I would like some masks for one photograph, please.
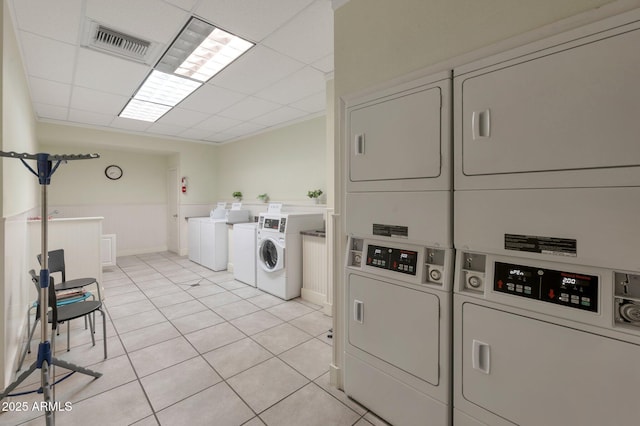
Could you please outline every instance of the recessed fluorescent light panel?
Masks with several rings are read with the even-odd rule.
[[[253,46],[254,44],[220,29],[197,18],[192,17],[181,33],[165,53],[156,66],[120,114],[121,117],[154,122],[198,88]]]

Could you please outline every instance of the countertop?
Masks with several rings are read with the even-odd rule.
[[[326,234],[325,230],[307,230],[303,231],[300,231],[301,235],[312,236],[323,238],[326,238]]]

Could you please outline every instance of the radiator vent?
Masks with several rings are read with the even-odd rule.
[[[92,49],[116,55],[139,62],[150,64],[152,60],[151,56],[155,50],[154,43],[142,39],[107,27],[92,21],[88,21],[85,26],[86,30],[83,45]]]

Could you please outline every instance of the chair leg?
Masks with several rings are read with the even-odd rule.
[[[67,321],[67,352],[71,351],[70,350],[70,321]]]
[[[106,326],[106,320],[104,311],[101,309],[100,308],[101,315],[102,313],[103,325],[103,333],[104,353],[104,359],[107,359],[107,345]]]
[[[95,346],[95,337],[94,333],[95,327],[95,321],[92,321],[91,316],[92,315],[87,315],[84,317],[89,317],[90,331],[91,336],[92,340],[92,345]]]

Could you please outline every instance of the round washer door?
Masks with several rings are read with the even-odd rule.
[[[284,251],[282,246],[277,241],[270,238],[265,238],[260,242],[258,250],[259,262],[260,266],[266,271],[270,272],[279,270],[284,267]]]

